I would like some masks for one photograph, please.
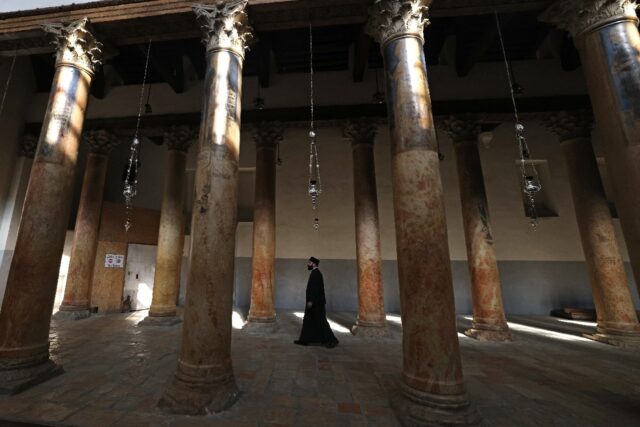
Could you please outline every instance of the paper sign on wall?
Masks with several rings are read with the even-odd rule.
[[[124,268],[124,255],[112,254],[106,254],[105,257],[105,268]]]

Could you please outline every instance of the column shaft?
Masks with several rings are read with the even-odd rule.
[[[252,277],[251,298],[249,317],[249,322],[270,323],[275,321],[276,316],[274,304],[275,252],[276,232],[275,228],[276,154],[276,144],[258,144],[256,150],[256,170],[254,208]]]
[[[63,301],[60,307],[60,311],[56,317],[70,317],[76,319],[84,318],[89,316],[90,293],[98,241],[99,228],[103,197],[108,161],[107,155],[89,153],[87,158],[79,207],[74,232],[74,240],[71,253],[68,276]]]
[[[596,160],[590,138],[568,138],[561,142],[562,149],[567,166],[577,220],[592,288],[598,323],[597,333],[594,338],[614,344],[625,345],[625,338],[637,338],[640,330],[630,291],[628,286],[622,258],[619,250],[608,204],[600,178]]]
[[[194,6],[194,10],[204,32],[207,43],[206,71],[202,114],[195,179],[195,199],[193,207],[190,260],[181,347],[176,374],[159,403],[160,407],[169,412],[188,414],[205,414],[221,411],[233,405],[239,395],[232,368],[231,353],[231,326],[234,278],[235,244],[237,221],[237,193],[240,128],[242,69],[245,40],[250,35],[245,10],[247,0],[228,2],[219,0],[214,5]]]
[[[465,332],[468,336],[482,340],[493,341],[508,341],[512,340],[506,321],[504,312],[498,267],[497,263],[482,169],[478,147],[475,140],[454,142],[459,182],[465,238],[471,283],[473,310],[473,319],[472,328]]]
[[[186,183],[186,152],[175,149],[168,149],[166,157],[166,161],[164,191],[161,212],[152,302],[149,313],[149,318],[173,318],[168,323],[173,324],[177,323],[176,314],[176,302],[179,290],[184,240],[184,190]],[[155,319],[144,319],[151,322]]]
[[[58,63],[31,173],[5,295],[0,314],[0,392],[12,393],[39,382],[60,371],[49,358],[48,347],[49,329],[70,209],[79,140],[81,135],[92,75],[85,70],[70,64]]]
[[[384,305],[379,224],[373,142],[368,143],[352,143],[353,161],[356,243],[358,279],[358,312],[356,324],[352,330],[355,334],[374,335],[380,335],[386,333],[386,321]]]

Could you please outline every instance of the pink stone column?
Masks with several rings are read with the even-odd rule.
[[[103,130],[89,130],[84,132],[83,139],[89,147],[90,151],[87,157],[81,195],[74,232],[74,239],[70,259],[68,275],[63,300],[58,312],[54,315],[54,319],[69,319],[76,320],[90,317],[90,298],[94,267],[97,248],[104,189],[108,163],[108,156],[113,147],[118,144],[117,138],[110,132]]]
[[[232,315],[237,207],[238,160],[240,145],[240,124],[242,69],[245,47],[251,36],[246,10],[247,0],[224,1],[218,0],[213,4],[192,7],[205,36],[207,53],[202,116],[198,147],[198,155],[195,178],[195,199],[193,207],[190,260],[181,345],[175,376],[165,390],[158,406],[168,412],[186,414],[208,414],[222,411],[232,406],[239,396],[233,372],[231,356],[231,321]]]
[[[70,210],[78,148],[82,130],[92,77],[101,57],[101,46],[89,31],[89,22],[86,18],[68,25],[48,24],[43,29],[53,34],[57,48],[56,71],[26,194],[15,250],[11,265],[0,316],[0,393],[16,393],[61,372],[62,368],[49,358],[49,328]]]
[[[355,219],[358,278],[358,313],[356,323],[352,328],[352,334],[373,337],[387,335],[382,276],[382,268],[378,211],[375,169],[374,151],[373,146],[375,139],[377,128],[374,123],[365,120],[349,121],[343,131],[344,136],[350,140],[352,146],[353,160]]]
[[[427,19],[427,2],[418,0],[376,0],[370,9],[368,32],[380,42],[386,77],[386,91],[392,147],[392,181],[403,337],[403,354],[402,393],[394,397],[393,404],[402,423],[406,425],[464,425],[479,422],[478,413],[470,407],[464,384],[457,333],[451,268],[440,170],[423,49],[423,32]]]
[[[152,301],[148,316],[138,325],[145,326],[171,326],[181,322],[180,318],[176,314],[176,307],[180,285],[180,279],[184,245],[184,201],[186,181],[186,158],[187,152],[193,140],[196,136],[196,132],[188,126],[172,126],[164,132],[164,141],[167,147],[163,201],[162,202]]]
[[[575,212],[590,279],[597,316],[597,333],[586,336],[605,343],[625,347],[640,347],[640,327],[627,280],[622,257],[618,245],[612,220],[591,141],[592,116],[584,112],[574,113],[564,112],[550,118],[548,125],[549,129],[559,136],[560,142],[569,174],[569,181],[571,186]]]
[[[477,138],[480,131],[479,123],[472,119],[462,119],[451,117],[443,122],[443,130],[451,137],[455,149],[467,255],[471,284],[473,311],[472,328],[464,332],[468,336],[483,341],[511,341],[512,337],[507,324],[503,305],[502,294],[489,213],[482,168],[477,142]]]
[[[640,199],[637,195],[640,191],[640,117],[640,39],[636,10],[637,2],[629,0],[563,0],[555,2],[542,16],[542,20],[553,23],[571,33],[579,51],[594,112],[596,125],[607,133],[602,146],[619,216],[637,288],[640,292]]]
[[[247,329],[251,331],[262,332],[274,332],[277,328],[274,300],[275,296],[275,288],[276,210],[276,152],[277,146],[283,138],[283,131],[282,126],[276,123],[265,122],[257,125],[254,132],[254,138],[256,145],[256,167],[253,230],[253,252],[251,298]]]

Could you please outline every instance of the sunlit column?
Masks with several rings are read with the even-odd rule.
[[[231,330],[237,209],[238,160],[240,145],[241,83],[244,52],[251,35],[245,10],[248,0],[218,1],[214,4],[194,6],[194,11],[205,36],[207,62],[195,181],[195,197],[192,220],[190,261],[181,346],[176,373],[159,403],[160,407],[168,412],[188,414],[205,414],[221,411],[233,405],[239,394],[233,373],[231,357]]]
[[[31,173],[5,295],[0,313],[0,393],[14,393],[43,381],[61,372],[62,368],[49,359],[49,329],[70,210],[79,140],[81,136],[90,85],[95,69],[101,61],[101,46],[90,32],[89,22],[86,18],[67,25],[47,24],[42,28],[53,35],[57,49],[56,68],[50,96]]]
[[[443,129],[451,138],[455,148],[464,230],[471,284],[473,311],[472,328],[464,332],[467,336],[486,341],[511,341],[512,339],[506,320],[503,306],[502,293],[486,194],[483,174],[477,142],[481,127],[476,120],[451,117],[443,122]]]
[[[352,328],[352,332],[357,335],[368,336],[381,336],[387,334],[384,304],[384,293],[382,277],[382,267],[378,210],[374,153],[374,144],[377,128],[376,124],[365,120],[357,120],[348,122],[343,130],[343,134],[352,144],[354,191],[355,219],[358,283],[358,313],[356,323]]]
[[[277,146],[283,138],[283,130],[281,124],[265,122],[257,125],[254,132],[254,140],[256,144],[256,166],[253,229],[253,247],[251,300],[247,328],[262,331],[274,331],[276,327],[276,315],[274,303],[275,293],[275,284],[276,216],[276,152]]]
[[[614,345],[625,346],[640,346],[640,328],[627,280],[622,257],[618,245],[608,203],[605,194],[591,140],[592,119],[590,113],[569,113],[563,112],[551,118],[547,125],[551,131],[558,135],[567,167],[577,221],[590,279],[597,316],[597,333],[588,337]]]
[[[196,135],[195,130],[188,126],[173,126],[164,132],[164,141],[167,147],[164,189],[161,211],[152,300],[148,316],[138,325],[163,326],[171,326],[181,322],[180,318],[176,314],[176,305],[179,292],[184,243],[184,201],[186,181],[186,158],[188,150]]]
[[[398,415],[406,425],[461,425],[474,423],[479,420],[477,412],[470,407],[464,384],[457,333],[452,279],[443,196],[436,139],[423,48],[424,27],[427,22],[427,0],[376,0],[370,11],[368,30],[380,43],[386,73],[386,91],[392,147],[392,178],[403,339],[403,371],[402,392],[394,403]]]
[[[640,191],[640,85],[640,39],[635,1],[627,0],[562,0],[556,2],[543,14],[542,19],[569,31],[573,36],[581,58],[597,126],[606,132],[606,137],[603,141],[603,150],[619,216],[637,287],[640,291],[640,199],[637,195]]]
[[[116,136],[105,130],[89,130],[84,132],[83,139],[88,145],[90,150],[87,157],[79,206],[74,231],[74,239],[70,258],[69,269],[64,294],[64,298],[58,312],[54,315],[54,319],[82,319],[90,316],[90,293],[98,241],[99,230],[109,153],[119,142]]]

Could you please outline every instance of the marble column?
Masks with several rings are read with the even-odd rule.
[[[193,9],[204,33],[206,45],[206,71],[202,114],[195,179],[195,197],[192,220],[190,261],[181,346],[176,373],[158,405],[167,412],[186,414],[206,414],[223,411],[233,405],[239,395],[232,368],[231,353],[231,325],[233,297],[237,202],[238,160],[240,144],[241,80],[245,47],[252,36],[245,10],[247,0],[217,1],[213,4],[194,6]]]
[[[403,338],[403,372],[401,386],[402,392],[395,395],[393,404],[404,425],[465,425],[479,422],[479,415],[470,405],[464,384],[457,333],[451,268],[439,161],[423,47],[424,27],[427,23],[427,0],[376,0],[370,10],[368,32],[380,42],[386,76],[385,80],[391,139],[392,161],[392,182]]]
[[[584,253],[588,269],[597,316],[597,329],[595,334],[586,336],[599,341],[624,347],[638,347],[640,343],[640,327],[627,280],[622,257],[618,245],[608,203],[605,194],[591,140],[592,118],[587,112],[571,113],[564,112],[550,118],[547,127],[559,137],[569,176],[575,211]]]
[[[640,85],[640,38],[636,13],[636,2],[629,0],[564,0],[555,2],[540,18],[571,32],[580,54],[597,127],[606,132],[606,137],[603,141],[603,150],[620,220],[636,283],[640,292],[640,197],[636,197],[640,189]]]
[[[477,141],[478,136],[481,131],[479,123],[475,119],[450,117],[442,122],[442,128],[452,140],[455,150],[468,264],[470,274],[473,311],[472,328],[464,332],[468,336],[483,341],[511,341],[512,337],[505,318],[500,280],[496,257],[482,168]]]
[[[276,231],[276,152],[277,146],[283,138],[283,127],[277,123],[264,122],[257,125],[254,130],[254,140],[256,144],[256,166],[253,229],[253,249],[251,298],[247,329],[251,331],[262,332],[272,332],[277,329],[275,308],[274,303]]]
[[[79,207],[74,232],[74,237],[63,301],[58,311],[53,317],[57,319],[69,319],[76,320],[90,317],[90,297],[97,246],[105,182],[107,170],[109,153],[119,142],[116,136],[105,130],[89,130],[84,132],[83,139],[88,145],[90,150],[87,157]]]
[[[197,135],[194,129],[188,126],[173,126],[164,131],[164,141],[167,147],[163,201],[162,202],[152,300],[148,316],[138,324],[142,326],[172,326],[182,321],[176,314],[177,303],[180,286],[180,279],[184,245],[184,204],[186,180],[186,157],[190,146]]]
[[[343,134],[351,143],[352,147],[355,217],[357,266],[358,276],[358,311],[356,323],[352,328],[352,334],[373,337],[387,335],[383,283],[376,181],[374,153],[374,145],[377,129],[376,123],[365,120],[356,120],[348,122],[343,130]]]
[[[61,372],[62,368],[49,358],[49,328],[70,210],[78,148],[82,130],[92,77],[101,60],[101,46],[91,33],[87,18],[68,24],[46,24],[43,29],[53,35],[57,50],[56,68],[50,96],[31,173],[5,295],[0,313],[0,393],[16,393]]]

